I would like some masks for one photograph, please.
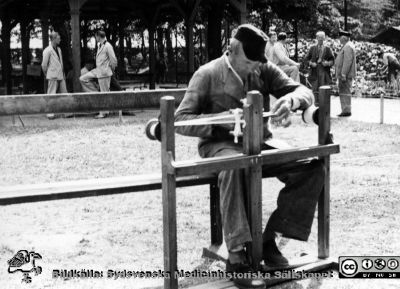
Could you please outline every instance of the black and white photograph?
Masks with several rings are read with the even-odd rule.
[[[0,0],[0,288],[111,289],[391,289],[400,288],[400,0]]]

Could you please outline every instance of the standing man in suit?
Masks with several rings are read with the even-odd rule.
[[[320,31],[316,33],[317,44],[311,47],[306,57],[307,62],[310,66],[310,72],[309,79],[312,85],[312,89],[315,97],[315,105],[318,105],[319,101],[318,96],[319,87],[322,86],[331,84],[332,80],[330,70],[334,63],[334,56],[332,51],[329,47],[324,44],[325,36],[325,32]]]
[[[106,35],[104,31],[98,31],[96,34],[96,40],[98,44],[98,47],[96,55],[96,68],[88,72],[80,77],[81,84],[84,91],[87,92],[95,91],[91,82],[92,82],[97,78],[99,86],[101,92],[106,92],[110,91],[110,86],[111,78],[115,69],[117,65],[117,60],[113,48],[110,43],[108,43],[106,39]],[[95,118],[103,118],[107,116],[108,112],[103,111]]]
[[[353,44],[350,40],[350,36],[351,34],[347,31],[340,31],[340,40],[342,47],[337,56],[335,62],[336,77],[338,80],[339,95],[341,103],[342,112],[337,116],[342,117],[346,117],[351,116],[351,86],[354,79],[356,75],[356,55],[355,48]]]
[[[50,35],[51,44],[43,50],[43,58],[41,66],[45,76],[48,82],[47,94],[56,94],[57,92],[62,93],[67,93],[62,54],[61,50],[59,46],[61,39],[59,33],[54,31]],[[55,119],[55,114],[47,114],[48,119]]]

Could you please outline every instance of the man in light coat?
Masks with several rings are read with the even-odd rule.
[[[86,92],[90,92],[94,91],[92,82],[96,79],[98,80],[98,84],[101,92],[106,92],[110,91],[110,86],[111,78],[115,69],[117,65],[117,60],[113,48],[110,43],[108,43],[106,39],[106,35],[104,31],[98,31],[96,34],[96,40],[98,43],[98,47],[96,55],[96,68],[88,72],[80,77],[80,81],[83,89]],[[104,118],[109,113],[105,112],[101,112],[96,118]]]
[[[337,56],[335,60],[335,65],[336,77],[338,80],[339,95],[341,103],[342,112],[337,116],[342,117],[346,117],[351,116],[351,86],[354,79],[356,75],[356,53],[355,48],[353,44],[350,40],[350,36],[351,34],[347,31],[340,31],[340,40],[342,47]]]
[[[60,50],[59,45],[61,40],[60,36],[57,32],[53,32],[50,34],[51,44],[45,48],[43,52],[42,69],[48,81],[48,87],[47,94],[54,94],[58,91],[61,93],[65,93],[67,92],[65,79],[65,75],[63,69],[63,62],[61,48]]]
[[[41,66],[45,76],[48,82],[48,86],[47,93],[50,94],[63,93],[67,93],[63,63],[62,53],[59,46],[61,39],[59,33],[54,31],[50,35],[51,44],[43,50],[43,58]],[[55,114],[49,114],[46,116],[50,119],[55,118]]]

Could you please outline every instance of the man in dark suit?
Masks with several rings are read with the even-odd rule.
[[[330,70],[334,63],[334,56],[331,48],[324,44],[325,34],[322,30],[316,33],[317,44],[311,47],[306,57],[307,61],[310,66],[310,71],[309,80],[312,85],[312,89],[314,93],[315,99],[315,105],[319,105],[318,93],[319,87],[325,85],[329,85],[332,81],[331,74]]]

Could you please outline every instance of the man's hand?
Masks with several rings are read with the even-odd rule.
[[[345,74],[341,74],[341,79],[342,81],[346,81],[346,75]]]
[[[317,63],[313,62],[310,61],[310,66],[314,68],[317,67]]]
[[[322,64],[325,68],[326,67],[330,65],[330,62],[325,60],[322,62]]]
[[[290,114],[292,106],[292,102],[290,98],[286,98],[285,97],[278,99],[273,106],[271,110],[271,112],[275,114],[276,116],[272,118],[273,122],[281,122],[282,120],[287,118]]]

